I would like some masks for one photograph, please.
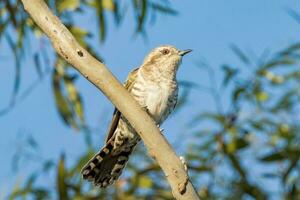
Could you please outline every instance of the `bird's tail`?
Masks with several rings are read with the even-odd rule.
[[[116,180],[117,180],[126,164],[128,160],[130,154],[133,150],[134,146],[125,149],[121,151],[116,154],[113,149],[113,140],[107,142],[103,148],[84,166],[81,172],[84,179],[94,182],[95,185],[101,187],[106,187],[112,184]]]

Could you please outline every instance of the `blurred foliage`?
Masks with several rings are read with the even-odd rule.
[[[14,85],[11,98],[10,103],[6,108],[0,111],[0,115],[3,115],[10,111],[18,101],[22,101],[36,86],[47,74],[52,76],[53,93],[55,97],[57,109],[65,124],[75,129],[85,128],[82,100],[80,93],[74,83],[75,77],[73,68],[69,69],[68,64],[63,62],[53,50],[47,42],[45,45],[43,34],[23,9],[22,4],[20,0],[5,0],[0,2],[0,41],[6,41],[10,47],[9,51],[14,55],[15,65],[15,70]],[[126,13],[131,12],[136,25],[134,33],[139,33],[146,34],[146,25],[150,22],[154,22],[158,14],[175,15],[178,13],[171,7],[169,0],[156,1],[144,0],[131,0],[127,1],[113,0],[46,0],[48,4],[54,12],[63,22],[68,27],[79,43],[98,59],[102,60],[89,41],[94,40],[98,38],[100,44],[104,42],[108,33],[110,16],[117,27],[121,26],[122,21],[126,18],[131,17]],[[32,86],[26,89],[24,93],[19,94],[23,67],[22,62],[26,54],[32,58],[38,76],[38,80],[33,82]],[[95,18],[96,23],[97,21],[98,34],[91,31],[80,27],[76,20],[76,16],[92,13]],[[38,40],[40,48],[35,52],[31,52],[31,43],[33,36]],[[54,63],[49,62],[54,55]],[[56,69],[52,68],[51,65],[55,65]]]
[[[232,45],[231,49],[240,61],[240,66],[233,66],[229,64],[222,65],[223,81],[211,85],[219,85],[213,88],[211,94],[222,98],[215,98],[216,107],[221,108],[214,112],[202,112],[191,121],[193,125],[203,124],[202,128],[195,132],[196,139],[191,145],[193,150],[188,151],[188,159],[203,164],[213,166],[212,170],[208,173],[212,178],[204,189],[208,188],[204,199],[213,199],[217,198],[226,199],[270,199],[275,197],[274,192],[276,192],[276,198],[285,199],[300,199],[299,148],[300,141],[299,134],[300,128],[299,124],[300,88],[299,82],[300,44],[296,43],[274,53],[267,53],[254,60],[244,52],[236,46]],[[225,172],[227,168],[228,173],[218,173],[222,170]],[[209,68],[209,66],[201,65],[201,68]],[[193,151],[194,156],[189,155]],[[209,127],[204,130],[203,126]],[[267,181],[270,185],[266,186]]]
[[[237,57],[239,64],[232,65],[227,63],[217,68],[201,63],[197,66],[202,70],[206,70],[210,81],[210,87],[201,87],[200,85],[185,81],[180,81],[183,91],[178,106],[183,107],[188,100],[189,91],[194,88],[200,92],[208,92],[212,97],[216,107],[215,111],[210,110],[200,111],[187,126],[188,145],[184,147],[185,157],[187,159],[190,177],[196,186],[202,199],[226,199],[230,200],[249,199],[278,199],[295,200],[300,199],[300,168],[299,164],[300,150],[299,126],[300,92],[300,43],[295,43],[277,52],[271,53],[267,52],[255,60],[236,45],[231,45],[230,49]],[[105,190],[101,190],[82,180],[80,176],[80,169],[84,164],[95,152],[95,148],[87,141],[88,151],[75,160],[63,154],[55,160],[31,159],[40,163],[40,169],[27,176],[24,181],[16,183],[12,191],[7,194],[7,199],[85,199],[89,200],[100,199],[173,199],[163,175],[158,166],[153,163],[142,148],[138,147],[125,172],[116,184]],[[158,1],[136,0],[128,1],[98,0],[71,0],[59,1],[49,0],[48,4],[70,29],[78,41],[93,54],[99,58],[88,41],[94,35],[88,30],[84,30],[74,23],[74,15],[86,12],[93,11],[98,21],[99,28],[98,37],[100,42],[104,41],[108,33],[107,15],[111,13],[116,25],[119,26],[125,15],[126,10],[130,5],[136,24],[135,32],[145,33],[146,22],[149,17],[155,18],[156,13],[176,14],[168,1]],[[39,80],[49,73],[52,77],[53,92],[57,109],[63,121],[70,127],[77,130],[87,129],[82,98],[76,86],[77,74],[62,60],[58,56],[53,57],[55,69],[44,67],[50,65],[47,50],[32,53],[32,57]],[[0,2],[0,39],[7,41],[14,56],[16,64],[14,88],[11,104],[8,110],[4,110],[1,114],[5,114],[16,102],[19,91],[22,66],[20,61],[24,58],[24,53],[29,54],[26,43],[30,41],[30,36],[34,35],[40,40],[42,34],[24,12],[19,1],[13,1],[5,0]],[[35,154],[39,151],[37,142],[33,138],[27,137],[25,144],[30,147],[30,154],[25,148],[17,148],[14,160],[17,169],[17,163],[30,158],[37,158]],[[217,72],[222,74],[224,80],[218,80],[214,77]],[[294,11],[289,11],[292,16],[300,18]],[[10,34],[12,29],[16,35]]]
[[[72,128],[77,129],[85,127],[83,106],[81,98],[74,84],[74,82],[77,77],[76,75],[69,75],[66,71],[68,70],[68,66],[66,62],[61,59],[58,59],[55,65],[55,70],[54,68],[52,77],[54,94],[57,108],[65,124],[70,125]]]

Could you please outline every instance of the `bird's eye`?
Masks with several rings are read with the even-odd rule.
[[[161,51],[163,55],[165,55],[169,54],[170,51],[168,49],[164,49]]]

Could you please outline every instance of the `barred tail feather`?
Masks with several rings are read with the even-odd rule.
[[[113,148],[113,141],[109,141],[83,168],[81,172],[84,179],[94,182],[95,185],[101,187],[106,187],[109,185],[113,184],[115,180],[119,179],[118,178],[121,174],[124,167],[125,167],[128,160],[129,156],[132,151],[134,147],[129,148],[122,151],[117,154],[114,153]]]

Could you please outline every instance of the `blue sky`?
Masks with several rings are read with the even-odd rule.
[[[202,85],[209,85],[207,74],[194,66],[200,60],[205,60],[216,69],[223,63],[239,64],[238,60],[229,48],[229,44],[235,44],[255,57],[260,55],[265,49],[277,50],[299,40],[300,25],[288,15],[287,10],[291,8],[300,12],[300,3],[295,0],[253,0],[249,1],[231,0],[186,0],[184,1],[172,1],[175,9],[179,11],[179,16],[159,16],[155,24],[147,26],[147,40],[140,36],[136,37],[132,34],[135,26],[131,17],[126,18],[121,27],[117,28],[113,25],[109,26],[108,37],[104,44],[100,44],[98,40],[92,41],[99,54],[105,59],[105,63],[121,81],[125,80],[129,71],[141,64],[145,55],[153,48],[162,44],[171,44],[183,49],[191,48],[195,51],[183,59],[183,63],[178,75],[179,80],[189,80]],[[24,161],[17,175],[11,169],[11,162],[13,154],[18,144],[18,139],[24,135],[32,135],[40,145],[38,150],[43,158],[51,158],[58,159],[58,154],[64,151],[69,159],[77,158],[85,149],[82,138],[82,134],[75,132],[64,125],[57,113],[52,92],[50,75],[26,98],[22,101],[9,113],[0,119],[0,173],[0,194],[18,179],[21,179],[37,166]],[[94,144],[102,145],[104,136],[113,108],[107,99],[92,85],[84,79],[80,79],[77,83],[83,96],[85,104],[86,117],[89,125],[94,128],[95,139]],[[187,106],[167,121],[164,125],[166,137],[174,144],[178,137],[189,137],[183,132],[186,128],[186,124],[196,113],[215,108],[211,98],[206,94],[194,90]],[[0,109],[7,106],[13,85],[14,69],[13,57],[7,49],[7,44],[2,40],[0,44],[0,67],[1,71],[0,80]],[[21,93],[38,78],[31,59],[25,59],[22,72]],[[84,16],[77,16],[78,25],[95,31],[96,21],[91,13]],[[40,43],[32,40],[31,48],[32,52],[38,50]],[[180,150],[176,151],[180,154]]]

